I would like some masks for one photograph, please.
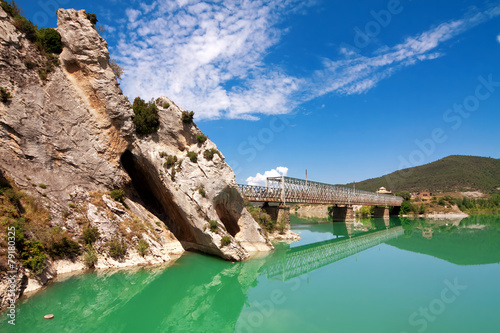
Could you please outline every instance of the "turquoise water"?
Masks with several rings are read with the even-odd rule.
[[[304,220],[292,219],[292,229],[300,234],[303,239],[292,244],[280,243],[272,254],[241,263],[229,263],[213,257],[192,253],[185,254],[170,267],[129,271],[101,271],[78,275],[52,285],[31,297],[22,299],[17,306],[16,327],[10,326],[4,319],[0,324],[0,332],[399,332],[500,332],[500,220],[499,216],[480,216],[457,221],[435,221],[420,219],[365,220],[357,223],[340,223],[304,224]],[[53,320],[44,320],[42,316],[48,313],[56,315]]]

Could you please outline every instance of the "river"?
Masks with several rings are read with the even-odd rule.
[[[56,283],[28,298],[24,297],[17,303],[16,326],[8,325],[5,315],[0,325],[0,332],[381,332],[483,332],[500,332],[500,217],[483,215],[459,220],[436,220],[400,218],[363,220],[353,223],[316,223],[292,217],[292,230],[300,234],[301,240],[292,244],[278,243],[273,253],[240,263],[233,263],[197,253],[185,253],[170,267],[112,271],[97,271],[76,275]],[[44,320],[43,316],[49,313],[56,315],[53,320]]]

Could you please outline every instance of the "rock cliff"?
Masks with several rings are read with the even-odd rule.
[[[132,121],[134,114],[130,103],[122,93],[110,64],[107,45],[87,18],[85,11],[58,9],[58,32],[64,47],[59,57],[48,58],[13,25],[13,19],[0,8],[0,87],[9,92],[10,98],[0,103],[0,168],[12,182],[14,187],[34,199],[36,206],[47,212],[46,221],[27,220],[26,238],[41,238],[43,233],[32,225],[45,224],[45,233],[64,233],[83,248],[82,235],[85,228],[98,228],[99,236],[94,245],[98,259],[95,267],[117,267],[169,261],[171,254],[178,254],[185,250],[195,250],[219,256],[228,260],[246,260],[252,251],[270,251],[272,247],[259,226],[246,210],[232,171],[213,142],[196,140],[202,133],[194,123],[182,122],[183,110],[165,96],[155,101],[159,111],[160,127],[155,134],[138,136]],[[32,278],[20,288],[35,289],[59,272],[85,268],[81,256],[60,260],[49,255],[42,274]],[[116,259],[109,255],[109,241],[119,238],[129,249],[124,257]],[[121,203],[110,198],[109,191],[123,188],[126,197]],[[148,248],[147,255],[139,255],[138,240],[146,241]],[[166,156],[176,157],[175,166],[166,166]],[[17,217],[3,214],[5,223]],[[16,277],[19,281],[27,278],[27,271]],[[53,64],[47,75],[44,69],[49,61]]]

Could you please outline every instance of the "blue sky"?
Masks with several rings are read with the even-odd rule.
[[[111,56],[126,70],[120,85],[129,98],[167,96],[186,109],[195,111],[197,124],[217,145],[235,171],[238,183],[263,181],[261,175],[287,171],[288,176],[303,178],[307,168],[309,179],[330,183],[345,183],[379,176],[402,168],[424,164],[454,154],[500,157],[500,1],[462,1],[404,0],[369,1],[285,0],[226,1],[158,0],[140,1],[18,0],[26,16],[41,27],[56,26],[55,7],[83,9],[95,13],[106,31],[101,34],[107,40]]]

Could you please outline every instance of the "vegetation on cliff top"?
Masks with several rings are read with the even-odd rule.
[[[203,153],[203,157],[207,160],[211,161],[215,155],[216,154],[220,156],[219,157],[223,158],[222,157],[220,153],[217,149],[213,148],[206,150]]]
[[[56,55],[62,53],[62,44],[60,34],[54,28],[44,28],[40,29],[24,16],[22,16],[22,11],[14,1],[10,1],[0,0],[1,7],[8,15],[12,17],[14,26],[25,35],[26,39],[34,43],[45,60],[36,61],[28,57],[26,59],[25,64],[28,69],[37,68],[40,78],[44,81],[46,80],[49,73],[53,71],[55,67],[59,66],[59,61]]]
[[[192,124],[193,122],[194,117],[194,113],[193,111],[187,112],[189,111],[182,111],[182,122],[185,124]]]
[[[160,125],[159,120],[158,109],[154,101],[146,102],[142,99],[140,97],[136,97],[132,105],[135,116],[133,117],[133,121],[136,128],[136,132],[141,135],[145,135],[155,133],[158,131]]]

